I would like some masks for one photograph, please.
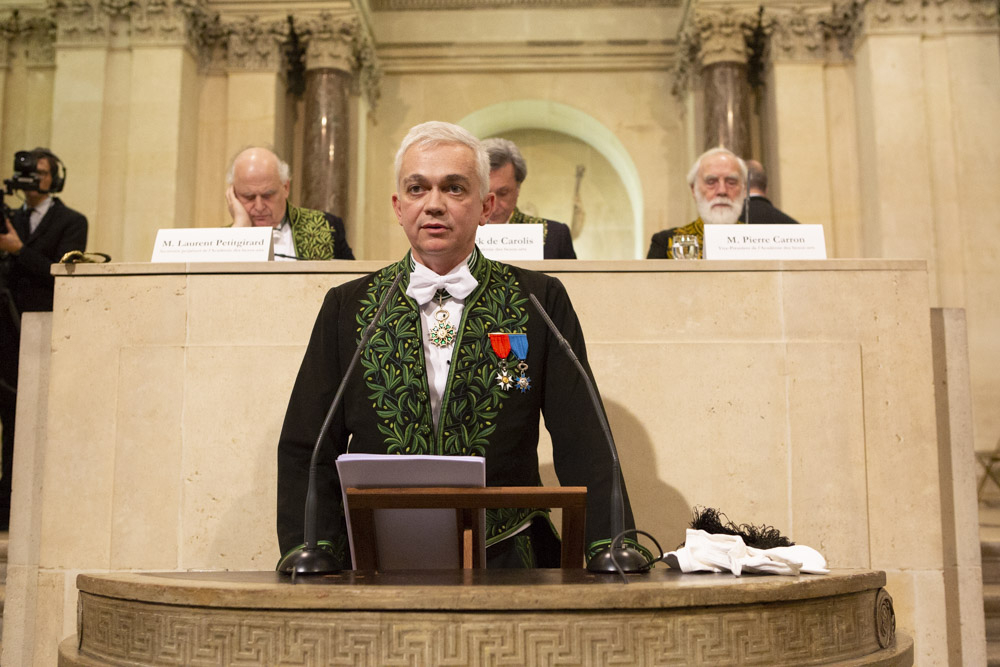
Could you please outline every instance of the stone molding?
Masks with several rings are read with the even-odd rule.
[[[28,67],[37,68],[55,67],[55,52],[56,26],[49,12],[22,14],[22,10],[14,10],[4,18],[0,18],[0,68],[6,68],[13,60],[23,57]]]

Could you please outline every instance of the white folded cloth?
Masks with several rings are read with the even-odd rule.
[[[796,575],[801,573],[816,574],[825,574],[829,572],[826,560],[818,551],[807,546],[799,545],[761,549],[746,546],[740,536],[708,533],[702,530],[687,529],[684,547],[666,554],[663,559],[670,567],[687,572],[731,572],[738,577],[744,572],[767,574]]]

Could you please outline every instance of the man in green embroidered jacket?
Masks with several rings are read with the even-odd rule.
[[[697,159],[688,173],[688,183],[695,201],[699,218],[687,225],[661,231],[653,235],[647,258],[673,259],[672,242],[674,235],[684,234],[697,236],[700,244],[704,247],[704,224],[737,224],[742,211],[746,195],[747,167],[743,160],[727,149],[721,147],[708,150]]]
[[[339,217],[326,212],[292,206],[287,202],[290,190],[290,168],[272,150],[260,147],[251,147],[243,150],[235,156],[227,173],[227,205],[234,226],[271,226],[274,230],[274,251],[276,260],[308,260],[355,259],[347,240],[344,223]]]
[[[543,259],[576,259],[570,229],[566,224],[552,220],[526,215],[516,207],[521,185],[527,176],[526,163],[517,146],[511,141],[500,138],[490,138],[482,142],[490,161],[490,192],[495,195],[495,205],[489,221],[492,224],[543,224]]]
[[[590,375],[581,327],[564,287],[557,279],[484,258],[475,246],[476,229],[488,220],[495,198],[488,190],[488,161],[477,139],[458,126],[433,121],[412,128],[397,153],[395,169],[398,192],[392,196],[394,210],[412,248],[405,257],[379,271],[329,290],[319,314],[291,395],[278,446],[277,533],[283,554],[303,543],[303,519],[310,456],[322,422],[363,330],[385,297],[389,304],[348,384],[319,461],[319,539],[329,541],[345,569],[351,567],[335,458],[342,453],[469,455],[485,456],[488,486],[539,486],[537,447],[541,414],[552,437],[555,471],[562,485],[588,487],[586,538],[590,554],[611,541],[612,460],[584,382],[527,297],[533,292],[564,334]],[[505,510],[487,512],[487,567],[559,566],[559,544],[545,509]],[[405,273],[395,293],[385,293],[398,273]],[[626,495],[626,527],[634,526]]]

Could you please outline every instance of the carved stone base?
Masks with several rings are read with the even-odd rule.
[[[843,572],[824,577],[734,577],[727,575],[685,575],[660,569],[625,586],[615,577],[557,570],[524,572],[354,573],[320,578],[294,585],[274,573],[237,573],[80,576],[80,635],[61,644],[59,665],[534,665],[539,664],[622,665],[780,665],[797,664],[912,665],[912,640],[895,634],[891,600],[882,588],[884,573]]]

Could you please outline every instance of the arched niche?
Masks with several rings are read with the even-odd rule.
[[[530,135],[529,130],[540,130],[567,135],[592,148],[608,163],[622,185],[631,209],[631,259],[644,257],[643,206],[643,194],[638,172],[629,154],[618,138],[604,125],[589,115],[577,109],[560,103],[542,100],[515,100],[485,107],[470,114],[460,120],[459,124],[478,137],[502,136],[517,142],[517,136]],[[588,213],[584,236],[591,229],[599,228],[599,223]],[[528,178],[525,183],[525,189],[529,185],[533,174],[532,161],[526,153],[525,158],[528,165]],[[545,211],[534,212],[545,217],[556,217]],[[560,220],[569,224],[570,218]],[[587,256],[593,260],[601,257]],[[586,196],[583,206],[587,207]]]

